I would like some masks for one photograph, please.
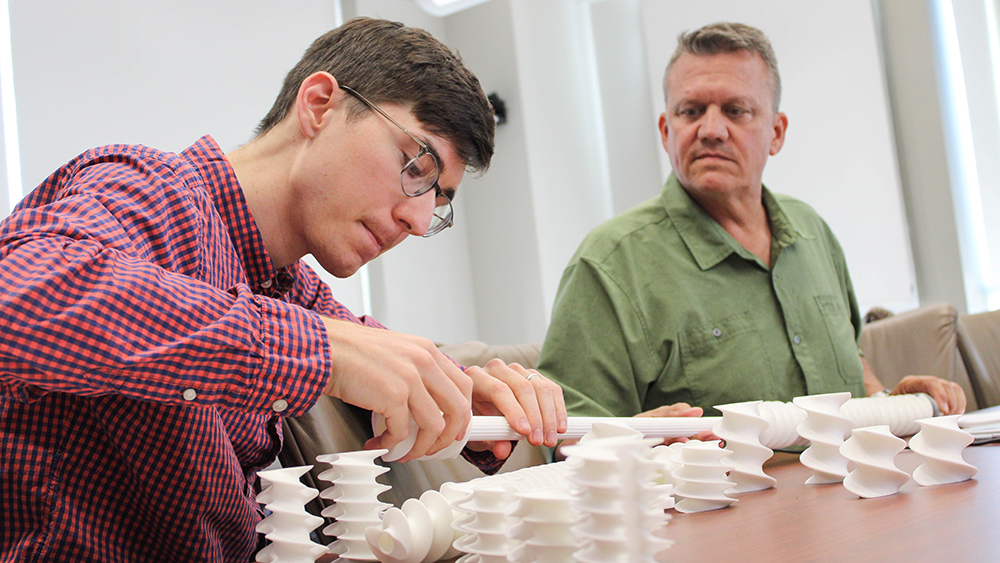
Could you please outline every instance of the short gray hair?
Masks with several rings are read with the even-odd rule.
[[[667,66],[663,79],[664,96],[666,100],[668,79],[673,66],[679,57],[685,53],[706,56],[744,51],[759,55],[765,63],[770,75],[772,90],[772,109],[776,113],[780,105],[781,83],[775,54],[768,38],[762,31],[754,27],[739,23],[717,22],[693,31],[681,33],[678,37],[678,45]]]

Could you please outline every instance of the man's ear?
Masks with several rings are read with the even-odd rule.
[[[668,145],[668,129],[667,116],[666,111],[660,115],[658,122],[658,128],[660,133],[661,139],[661,143],[663,146],[663,148],[669,152]]]
[[[788,125],[788,120],[786,114],[779,112],[774,115],[773,130],[773,134],[769,154],[772,156],[776,155],[781,149],[783,145]]]
[[[335,78],[329,73],[321,71],[308,76],[300,85],[296,99],[295,109],[301,131],[306,138],[313,138],[329,121],[332,115],[331,110],[336,109],[340,105],[342,97],[340,88]]]

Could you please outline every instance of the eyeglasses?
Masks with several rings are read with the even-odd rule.
[[[433,189],[435,193],[435,207],[430,225],[422,236],[426,238],[432,236],[453,225],[454,214],[451,199],[443,193],[438,183],[440,172],[438,160],[427,144],[418,139],[388,114],[356,91],[349,87],[340,84],[340,88],[358,99],[370,108],[383,116],[410,137],[420,147],[418,153],[404,165],[400,174],[400,182],[403,193],[409,197],[418,197]]]

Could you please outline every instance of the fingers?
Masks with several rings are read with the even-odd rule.
[[[568,423],[562,389],[555,383],[533,370],[526,369],[518,364],[507,364],[495,358],[481,368],[467,368],[466,372],[474,380],[473,405],[478,414],[502,414],[517,432],[526,436],[530,444],[553,447],[557,442],[559,433],[565,432]]]
[[[531,385],[541,417],[541,435],[544,439],[544,444],[549,447],[554,447],[558,440],[558,434],[566,431],[568,422],[562,388],[533,369],[527,369],[517,364],[511,364],[510,368],[525,376],[525,382]],[[532,429],[537,428],[532,423]]]
[[[463,438],[471,421],[472,411],[471,407],[472,379],[435,348],[434,353],[436,366],[446,378],[434,377],[424,379],[424,383],[444,424],[439,433],[433,433],[433,427],[427,430],[433,434],[433,440],[426,452],[429,455],[449,446],[455,441]]]
[[[945,404],[944,408],[939,401],[939,408],[943,415],[960,414],[965,412],[966,404],[966,398],[963,390],[957,383],[939,379],[941,388],[940,393],[944,399]]]
[[[967,405],[967,399],[961,386],[954,382],[932,376],[918,376],[913,375],[902,378],[891,394],[926,393],[937,403],[938,408],[942,415],[957,414],[964,413]]]
[[[700,407],[692,407],[687,403],[682,402],[670,405],[664,405],[648,411],[635,415],[637,417],[678,417],[682,416],[699,417],[703,415],[703,409]]]
[[[386,433],[368,444],[372,446],[391,448],[405,440],[413,440],[413,445],[402,461],[437,452],[463,436],[471,419],[472,381],[427,339],[323,317],[327,332],[333,368],[324,393],[341,399],[348,403],[382,414],[386,421]],[[410,426],[411,416],[415,426]]]

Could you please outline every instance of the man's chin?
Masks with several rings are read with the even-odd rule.
[[[733,178],[728,176],[720,177],[716,175],[710,175],[708,176],[697,177],[689,184],[682,184],[687,189],[705,193],[726,193],[739,189],[739,183]]]

